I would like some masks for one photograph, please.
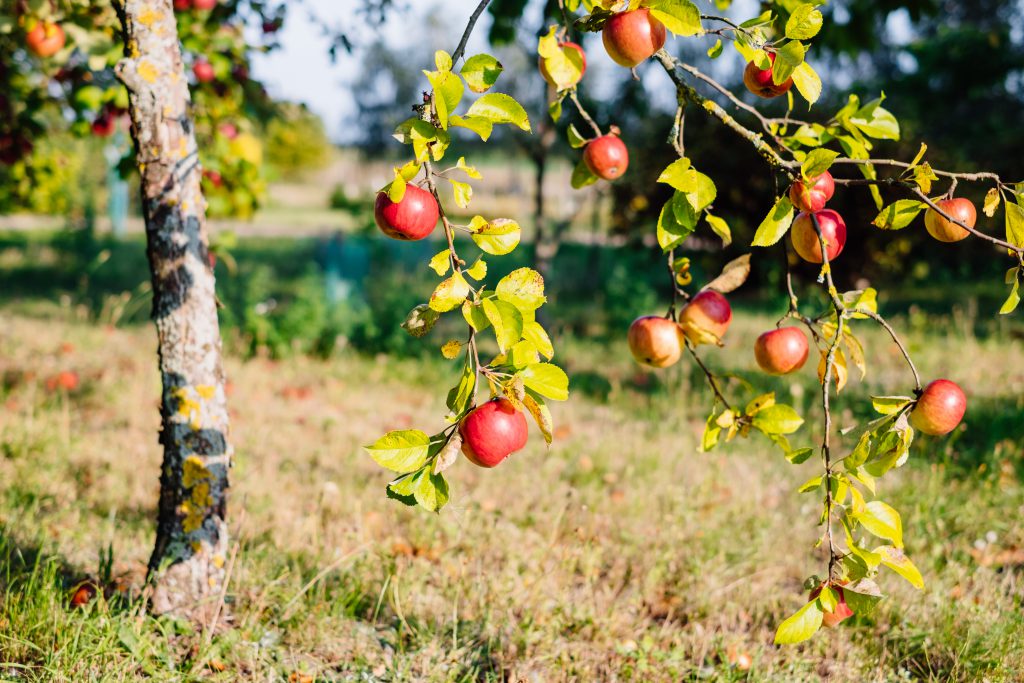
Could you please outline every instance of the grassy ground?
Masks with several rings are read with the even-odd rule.
[[[156,443],[158,383],[150,328],[108,328],[0,312],[0,681],[160,680],[351,681],[761,681],[1018,680],[1024,665],[1024,491],[1019,474],[1024,457],[1024,344],[1007,336],[974,337],[968,324],[915,325],[909,341],[925,376],[948,375],[970,389],[967,426],[948,440],[919,439],[910,465],[884,478],[880,494],[903,513],[908,552],[925,574],[927,587],[919,593],[890,572],[880,579],[889,596],[874,615],[785,650],[770,645],[775,624],[802,603],[801,581],[823,569],[823,556],[813,549],[817,504],[794,490],[818,469],[815,460],[793,467],[757,437],[705,455],[695,449],[709,395],[686,364],[656,377],[635,370],[623,345],[599,346],[565,338],[558,349],[578,389],[570,401],[555,407],[557,442],[550,451],[534,433],[527,449],[493,472],[461,462],[451,470],[453,501],[438,517],[384,499],[386,476],[358,448],[388,429],[440,424],[444,410],[439,382],[454,379],[445,362],[345,355],[328,362],[305,359],[229,361],[236,460],[231,510],[238,555],[232,566],[226,623],[214,629],[146,617],[137,598],[150,548],[160,454]],[[908,380],[891,345],[872,331],[863,335],[875,363],[867,381],[845,391],[837,417],[844,426],[864,416],[857,397],[906,389]],[[735,323],[726,349],[708,354],[714,366],[752,378],[750,344],[769,319],[744,316]],[[799,380],[773,383],[781,397],[811,411],[817,398],[810,368]],[[69,589],[85,577],[103,580],[107,595],[82,609],[69,608]],[[63,369],[78,372],[82,384],[72,392],[48,391],[45,382]],[[820,437],[809,425],[797,440],[809,444]],[[749,672],[734,665],[745,654],[753,659]]]

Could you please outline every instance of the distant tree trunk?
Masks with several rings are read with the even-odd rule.
[[[226,497],[232,449],[227,438],[229,426],[213,273],[209,259],[204,200],[200,186],[201,172],[192,122],[189,115],[190,99],[171,0],[114,0],[123,28],[125,55],[116,70],[129,92],[132,133],[141,180],[142,200],[153,292],[153,317],[157,331],[159,362],[162,382],[160,442],[163,450],[156,542],[148,567],[153,589],[151,610],[203,620],[217,609],[224,582],[227,546]]]

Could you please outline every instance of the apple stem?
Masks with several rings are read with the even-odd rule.
[[[580,115],[590,126],[595,133],[596,137],[601,137],[603,133],[598,125],[585,109],[579,100],[575,87],[569,93],[569,97],[577,109]]]

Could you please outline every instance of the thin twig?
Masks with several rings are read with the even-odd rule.
[[[686,348],[704,373],[713,392],[717,400],[721,401],[726,409],[732,410],[732,407],[720,389],[714,375],[703,362],[696,352],[691,343],[687,340],[685,343]]]
[[[579,100],[575,89],[572,89],[569,94],[570,99],[576,107],[581,117],[587,122],[598,137],[604,135],[596,122],[585,109]]]
[[[458,45],[452,56],[452,61],[454,65],[463,55],[469,38],[480,16],[491,0],[482,0],[471,15]]]
[[[907,349],[895,331],[887,321],[879,314],[873,311],[867,309],[857,308],[855,312],[867,316],[876,322],[888,332],[894,343],[898,346],[914,377],[915,383],[915,392],[920,393],[922,389],[920,377],[915,365]]]

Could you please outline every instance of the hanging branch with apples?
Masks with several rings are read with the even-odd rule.
[[[776,643],[795,643],[809,638],[823,625],[832,627],[855,614],[869,612],[883,595],[874,580],[883,565],[921,589],[924,578],[904,552],[900,513],[875,496],[878,478],[907,461],[915,432],[944,435],[958,426],[966,410],[966,396],[954,382],[939,378],[924,386],[904,342],[878,311],[875,289],[838,292],[831,271],[846,242],[847,227],[839,213],[826,207],[837,186],[866,186],[880,211],[873,224],[882,230],[906,229],[923,210],[926,231],[938,241],[956,242],[973,236],[1005,249],[1014,262],[1006,277],[1011,292],[999,313],[1009,314],[1018,306],[1024,270],[1024,183],[1006,183],[995,173],[958,173],[934,169],[924,159],[926,146],[909,162],[871,157],[874,141],[899,139],[899,123],[880,98],[862,105],[856,96],[823,123],[795,119],[793,88],[811,105],[822,91],[821,79],[806,60],[807,42],[819,32],[824,18],[812,3],[780,5],[742,23],[701,13],[690,0],[559,0],[562,21],[539,40],[540,71],[557,92],[548,110],[557,121],[567,98],[594,135],[587,138],[573,124],[567,128],[570,146],[584,150],[572,176],[573,188],[621,177],[628,167],[628,151],[613,125],[606,134],[580,103],[576,89],[585,72],[586,58],[579,44],[568,40],[572,30],[601,33],[606,53],[618,64],[632,70],[650,58],[658,62],[676,85],[678,108],[669,139],[679,156],[657,178],[676,191],[660,212],[656,230],[658,244],[666,254],[674,299],[666,315],[642,315],[631,325],[626,339],[637,362],[656,368],[674,365],[686,350],[706,377],[714,398],[702,441],[703,451],[754,430],[765,434],[794,465],[808,461],[817,449],[792,446],[789,439],[805,422],[793,407],[777,403],[773,393],[752,396],[742,408],[696,352],[701,345],[721,346],[732,317],[726,294],[742,285],[750,269],[749,254],[728,264],[721,275],[689,297],[689,261],[675,254],[703,220],[727,245],[732,239],[727,222],[711,212],[717,192],[714,180],[697,170],[685,153],[684,124],[688,108],[698,108],[750,143],[789,190],[779,196],[754,234],[753,247],[785,246],[785,235],[801,260],[822,265],[817,281],[831,305],[815,316],[805,314],[787,271],[788,312],[755,342],[754,361],[769,376],[800,371],[811,354],[805,327],[819,351],[818,376],[822,389],[821,472],[798,489],[822,499],[820,544],[828,550],[826,574],[808,578],[809,599],[779,626]],[[845,387],[851,363],[863,377],[867,370],[864,347],[851,328],[862,319],[881,325],[901,352],[914,381],[909,395],[872,397],[878,419],[842,430],[843,444],[833,441],[832,399]],[[711,60],[723,55],[723,39],[730,41],[746,63],[742,80],[749,91],[761,98],[788,97],[789,107],[784,118],[768,118],[706,74],[664,51],[668,32],[680,37],[718,37],[706,53]],[[958,182],[991,183],[983,209],[989,218],[1004,204],[1005,240],[976,229],[977,213],[971,200],[953,195]],[[899,187],[910,196],[884,206],[878,186]],[[714,98],[719,96],[755,125],[749,128]],[[853,166],[861,177],[833,177],[830,169]],[[931,185],[943,178],[951,181],[946,193],[934,197]],[[708,96],[696,87],[710,87]]]
[[[366,448],[376,462],[397,475],[387,486],[387,495],[409,505],[419,505],[431,511],[439,510],[450,498],[444,471],[456,462],[460,450],[473,465],[491,469],[527,444],[528,425],[524,410],[533,416],[547,444],[552,441],[552,415],[545,401],[568,399],[568,378],[563,370],[550,361],[555,353],[548,334],[536,319],[536,310],[546,302],[543,277],[531,268],[516,269],[488,289],[485,280],[489,266],[481,254],[469,266],[456,249],[455,232],[464,232],[484,255],[501,256],[512,252],[520,242],[521,228],[513,219],[489,219],[476,215],[461,225],[444,208],[439,186],[448,186],[456,209],[467,210],[474,191],[469,180],[481,180],[481,174],[461,157],[450,168],[437,168],[448,156],[454,129],[465,129],[488,141],[494,125],[511,124],[529,133],[530,125],[525,109],[508,94],[491,92],[503,69],[495,57],[482,53],[463,59],[467,39],[489,0],[484,0],[477,6],[454,53],[436,52],[435,70],[423,72],[432,88],[415,108],[418,114],[397,127],[395,138],[411,146],[412,160],[395,170],[394,179],[377,193],[374,220],[385,235],[398,240],[423,240],[432,234],[440,220],[447,246],[430,260],[429,266],[442,278],[427,303],[416,306],[402,325],[412,336],[423,337],[446,315],[460,311],[465,324],[465,337],[448,340],[439,350],[448,360],[464,359],[458,381],[448,394],[445,426],[431,436],[419,429],[391,431]],[[483,93],[461,114],[456,114],[467,88],[474,93]],[[485,346],[497,351],[487,363],[481,362]],[[477,397],[486,383],[489,399],[479,404]]]

